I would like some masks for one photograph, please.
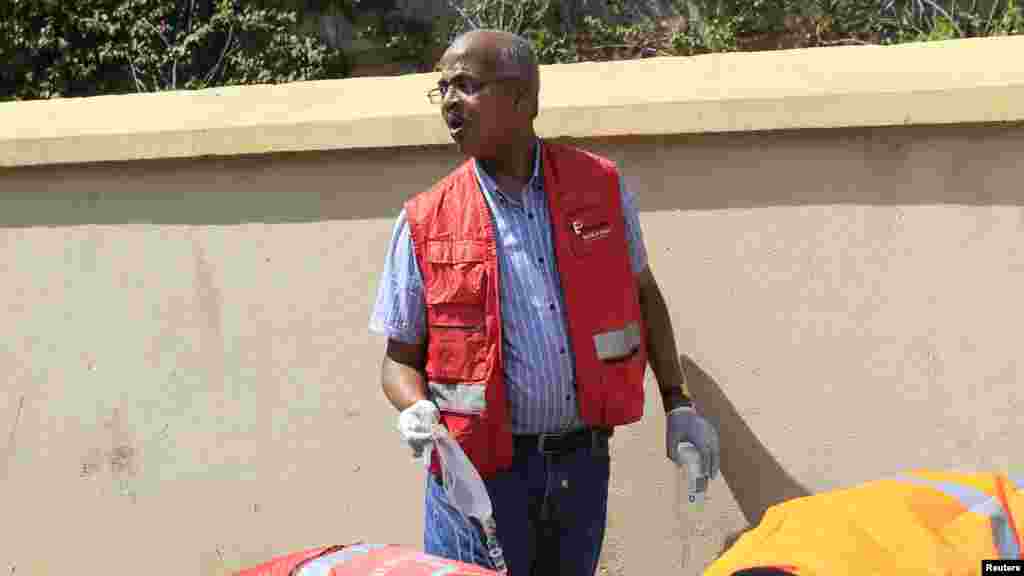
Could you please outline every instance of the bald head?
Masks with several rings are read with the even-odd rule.
[[[520,36],[506,31],[486,29],[476,29],[461,34],[452,42],[439,63],[442,68],[454,59],[472,59],[483,70],[497,78],[516,78],[523,82],[531,99],[533,116],[537,115],[539,92],[539,69],[537,59],[529,42]]]

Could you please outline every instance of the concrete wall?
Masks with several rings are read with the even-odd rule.
[[[357,541],[420,544],[423,474],[408,458],[376,379],[384,342],[365,328],[391,224],[402,200],[446,173],[460,160],[422,94],[437,77],[429,75],[42,103],[0,104],[0,376],[0,568],[20,576],[67,573],[220,575],[303,547]],[[676,474],[663,455],[663,417],[651,382],[646,419],[614,436],[613,493],[603,569],[613,574],[698,574],[728,533],[755,519],[780,494],[830,489],[917,467],[1008,470],[1020,463],[1024,265],[1024,72],[1017,59],[1024,37],[893,48],[846,48],[549,67],[545,69],[541,134],[570,141],[618,160],[639,195],[650,262],[667,295],[679,344],[698,401],[723,430],[724,477],[714,482],[703,514],[680,508]]]

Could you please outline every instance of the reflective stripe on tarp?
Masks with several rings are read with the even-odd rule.
[[[348,561],[355,556],[368,554],[370,551],[383,548],[383,544],[366,544],[364,545],[356,545],[350,546],[336,552],[322,556],[309,562],[300,569],[296,576],[329,576],[333,567]]]
[[[930,487],[936,489],[957,500],[961,505],[970,510],[995,497],[989,495],[978,489],[973,487],[947,481],[941,481],[905,475],[900,475],[896,479],[900,481],[907,482]]]
[[[616,360],[630,356],[640,347],[641,341],[640,323],[634,322],[621,329],[595,334],[593,338],[598,358],[604,361]]]
[[[956,500],[970,512],[989,518],[991,526],[993,541],[999,553],[1001,559],[1017,559],[1020,555],[1021,551],[1010,524],[1007,511],[996,496],[991,496],[976,488],[948,481],[940,481],[903,475],[897,477],[896,480],[930,487],[939,491]]]
[[[428,381],[428,389],[439,409],[462,413],[479,413],[484,411],[486,407],[486,386],[474,384],[451,384]]]

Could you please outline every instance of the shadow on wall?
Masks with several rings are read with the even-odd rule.
[[[295,153],[223,158],[179,159],[0,169],[0,228],[51,226],[149,224],[164,225],[215,225],[295,223],[396,217],[404,199],[424,189],[458,165],[462,157],[454,146],[423,148],[398,148]]]
[[[616,160],[640,194],[641,211],[743,209],[781,206],[862,205],[888,206],[905,205],[1024,205],[1024,165],[1017,160],[1024,155],[1024,124],[994,126],[923,126],[808,130],[776,132],[611,138],[589,142],[591,148]]]
[[[610,138],[569,142],[617,160],[639,195],[641,211],[739,209],[778,206],[850,204],[883,205],[963,204],[968,205],[1024,205],[1024,165],[1017,162],[1024,154],[1024,126],[907,127]],[[425,189],[464,160],[455,146],[442,146],[293,153],[257,156],[0,169],[0,227],[147,224],[180,225],[216,225],[394,218],[406,198]]]
[[[761,442],[717,383],[689,357],[682,355],[680,359],[696,407],[718,430],[720,437],[721,459],[721,472],[748,524],[753,526],[759,523],[767,509],[786,500],[811,495],[810,491],[794,479],[781,465]]]

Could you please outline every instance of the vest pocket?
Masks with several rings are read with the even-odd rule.
[[[428,307],[428,360],[432,376],[439,379],[462,382],[483,380],[486,376],[488,345],[486,336],[484,311],[481,306],[461,304],[439,303]]]
[[[427,306],[428,342],[428,371],[433,378],[455,382],[480,381],[486,377],[488,348],[484,292],[486,288],[486,244],[477,240],[446,240],[430,240],[426,243],[425,298]]]
[[[426,245],[426,264],[429,270],[424,271],[427,304],[477,304],[483,307],[484,295],[485,262],[486,248],[483,242],[472,240],[429,240]]]

